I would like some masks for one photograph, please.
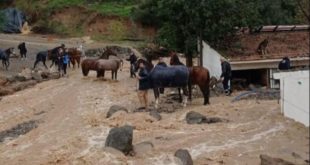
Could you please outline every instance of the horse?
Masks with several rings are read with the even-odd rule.
[[[88,76],[89,71],[97,71],[96,68],[96,64],[98,59],[84,59],[81,64],[82,70],[82,72],[84,76]],[[99,77],[98,73],[97,72],[97,77]]]
[[[63,46],[58,46],[60,47],[57,47],[53,49],[47,51],[48,53],[48,60],[52,60],[52,65],[51,63],[50,68],[55,64],[59,66],[60,63],[59,58],[65,50]]]
[[[14,51],[14,48],[11,47],[11,48],[6,49],[5,51],[1,50],[0,51],[0,60],[2,60],[3,67],[7,68],[6,69],[7,71],[10,64],[10,56],[16,53]]]
[[[39,52],[36,56],[36,58],[33,69],[35,69],[37,64],[40,62],[42,62],[46,69],[48,69],[47,65],[46,64],[46,60],[48,55],[48,51],[43,51]]]
[[[77,64],[79,69],[80,65],[80,63],[82,54],[83,53],[76,48],[69,48],[67,49],[68,51],[68,56],[69,54],[70,61],[73,66],[73,68],[75,68],[75,64]],[[69,62],[69,66],[70,68],[70,64]]]
[[[204,98],[204,105],[210,104],[209,100],[210,94],[210,88],[209,90],[210,82],[210,75],[209,70],[203,67],[197,66],[192,66],[194,67],[189,67],[190,79],[188,86],[189,88],[189,100],[193,99],[192,98],[192,90],[191,86],[194,85],[198,85],[200,89],[203,94]],[[170,65],[180,65],[181,62],[176,54],[177,53],[171,54]]]
[[[139,59],[135,66],[137,71],[140,64],[140,63],[144,63],[144,64],[146,68],[149,72],[149,76],[148,76],[150,84],[150,87],[153,89],[155,98],[155,109],[157,109],[158,108],[160,92],[160,88],[182,88],[184,92],[182,93],[185,95],[185,99],[183,101],[183,106],[186,107],[188,94],[188,90],[187,88],[190,76],[189,69],[185,66],[174,66],[166,67],[159,65],[155,66],[155,67],[150,63],[145,60],[141,59]]]
[[[120,61],[116,60],[99,59],[98,61],[97,59],[96,65],[97,77],[104,77],[105,73],[105,71],[110,70],[112,71],[112,80],[117,80],[117,74],[118,70],[120,67]]]

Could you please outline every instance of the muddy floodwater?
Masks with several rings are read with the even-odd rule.
[[[173,112],[161,112],[162,120],[158,121],[151,117],[148,112],[138,112],[134,111],[139,107],[136,89],[136,80],[129,78],[129,65],[126,63],[122,72],[118,74],[119,81],[112,81],[110,72],[106,72],[106,80],[97,80],[93,72],[87,77],[82,76],[80,69],[69,69],[69,76],[61,79],[42,82],[31,88],[3,97],[0,101],[0,164],[12,165],[21,164],[25,165],[44,164],[103,164],[162,165],[175,164],[174,152],[179,149],[188,149],[196,165],[215,165],[219,164],[238,165],[251,165],[260,164],[259,154],[264,154],[284,159],[297,164],[307,164],[305,160],[309,160],[309,128],[284,117],[280,112],[280,106],[277,100],[244,100],[232,103],[231,99],[239,93],[235,93],[229,97],[224,96],[212,97],[208,106],[202,106],[203,98],[196,98],[185,108],[179,107]],[[136,156],[125,156],[108,152],[103,149],[108,132],[112,128],[126,124],[134,126],[133,144],[147,141],[153,143],[155,149]],[[196,111],[208,117],[219,117],[229,121],[211,124],[192,125],[186,124],[185,117],[189,111]],[[129,113],[119,112],[107,119],[106,114],[111,105],[122,105],[128,109]],[[163,107],[171,105],[164,100],[160,100]],[[150,90],[149,95],[150,101],[154,100],[153,94]],[[25,126],[26,132],[22,131],[24,123],[33,123]],[[19,134],[12,133],[12,128],[16,128]],[[5,135],[8,130],[11,136]]]

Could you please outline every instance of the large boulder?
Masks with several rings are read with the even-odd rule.
[[[27,81],[32,79],[32,74],[31,76],[32,72],[31,69],[27,68],[24,68],[22,71],[15,76],[16,81]]]
[[[110,118],[113,114],[119,111],[123,111],[127,113],[128,113],[128,111],[125,107],[117,105],[114,105],[110,107],[108,112],[107,113],[106,118]]]
[[[31,73],[32,79],[38,81],[36,82],[41,82],[43,80],[42,76],[40,72],[35,71]]]
[[[192,111],[186,114],[186,120],[188,124],[201,124],[205,122],[207,118],[203,115],[197,112]]]
[[[175,157],[179,158],[181,160],[182,164],[183,165],[193,165],[193,161],[191,156],[189,152],[187,151],[189,150],[180,149],[175,152]]]
[[[111,147],[123,152],[126,156],[127,155],[133,150],[132,139],[133,141],[133,127],[131,126],[126,125],[126,126],[115,128],[113,128],[110,130],[105,143],[105,147]]]
[[[267,155],[260,155],[261,163],[261,165],[294,165],[294,163],[289,162],[285,160],[278,158],[273,158]]]

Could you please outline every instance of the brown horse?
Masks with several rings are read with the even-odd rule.
[[[68,48],[67,51],[68,49],[68,53],[70,60],[71,64],[72,63],[74,69],[76,64],[77,64],[79,69],[80,65],[80,63],[82,54],[83,53],[76,48]]]
[[[210,104],[209,99],[210,91],[209,87],[210,81],[210,74],[208,70],[206,68],[198,66],[192,66],[194,67],[189,67],[190,78],[189,83],[189,100],[191,100],[192,96],[192,90],[191,86],[194,85],[198,85],[200,89],[203,94],[204,98],[204,105]],[[175,53],[171,55],[170,64],[171,65],[180,65],[181,62],[180,61],[177,55]]]
[[[105,71],[109,70],[112,71],[112,81],[113,79],[117,80],[117,74],[118,70],[120,67],[120,61],[118,60],[110,59],[112,60],[100,59],[98,61],[97,59],[96,65],[97,77],[104,77]]]
[[[86,59],[84,60],[83,60],[81,64],[82,68],[82,72],[84,76],[88,76],[88,74],[90,70],[97,71],[96,66],[97,60],[99,59]],[[97,76],[98,78],[98,74],[97,72]]]

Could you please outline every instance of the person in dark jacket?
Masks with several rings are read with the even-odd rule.
[[[20,50],[21,59],[28,57],[27,56],[27,50],[25,42],[23,42],[18,45],[18,49]]]
[[[222,73],[220,77],[221,77],[221,81],[222,81],[225,92],[225,93],[227,96],[231,94],[232,90],[231,89],[231,81],[232,75],[231,70],[231,66],[229,62],[222,58],[221,59],[221,63]]]
[[[148,89],[150,88],[149,75],[149,74],[143,63],[140,63],[139,66],[139,72],[137,78],[139,80],[138,95],[139,100],[142,107],[138,109],[143,109],[143,108],[147,109],[148,107]]]
[[[284,57],[280,62],[278,66],[278,69],[281,70],[289,70],[291,68],[291,64],[289,63],[291,63],[289,58],[288,57]]]
[[[132,53],[129,58],[130,59],[125,59],[130,62],[130,77],[132,78],[136,77],[135,70],[135,65],[137,61],[137,56],[133,53]]]

